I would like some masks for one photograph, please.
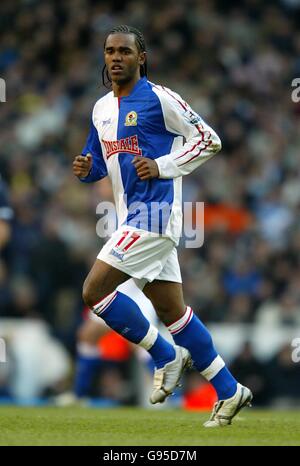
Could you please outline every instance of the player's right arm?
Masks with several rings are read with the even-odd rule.
[[[103,158],[102,150],[97,131],[92,120],[91,122],[90,131],[85,145],[82,151],[81,155],[76,156],[73,162],[73,171],[74,175],[78,177],[82,182],[94,182],[99,180],[108,175],[106,165]]]

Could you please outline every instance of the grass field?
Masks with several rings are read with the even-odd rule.
[[[247,409],[240,413],[231,426],[225,428],[211,429],[202,428],[202,422],[208,418],[208,413],[187,412],[180,410],[150,410],[130,408],[106,409],[97,409],[78,407],[67,408],[47,407],[0,407],[0,445],[101,445],[108,446],[112,445],[175,446],[218,445],[300,445],[300,411],[283,411]]]

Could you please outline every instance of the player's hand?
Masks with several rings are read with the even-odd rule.
[[[74,175],[80,178],[85,178],[89,173],[92,167],[92,156],[90,153],[85,156],[79,155],[81,156],[76,156],[73,162],[73,171]]]
[[[159,172],[157,164],[155,161],[149,158],[139,156],[135,156],[132,162],[137,170],[137,174],[141,180],[147,180],[152,178],[156,178],[159,176]]]

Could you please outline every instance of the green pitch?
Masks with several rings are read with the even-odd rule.
[[[175,410],[150,410],[130,408],[106,409],[99,409],[76,407],[68,408],[46,407],[29,408],[23,407],[0,407],[0,445],[102,445],[106,446],[115,445],[185,446],[208,445],[300,445],[300,411],[281,411],[246,409],[242,411],[231,426],[217,429],[206,429],[202,427],[202,422],[208,418],[208,414]]]

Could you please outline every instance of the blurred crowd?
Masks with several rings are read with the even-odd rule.
[[[300,0],[261,1],[257,0],[225,1],[217,0],[153,1],[46,0],[11,0],[0,4],[0,76],[6,80],[7,102],[0,104],[0,172],[8,186],[14,215],[10,242],[0,256],[0,317],[37,317],[48,321],[55,335],[72,351],[75,331],[80,321],[82,283],[103,242],[96,234],[96,207],[99,201],[112,199],[108,180],[88,186],[79,184],[72,174],[71,166],[74,156],[79,154],[87,136],[92,107],[95,101],[108,91],[102,86],[103,42],[110,28],[119,24],[130,24],[144,32],[148,54],[148,76],[151,81],[167,86],[180,94],[219,134],[223,145],[221,153],[184,180],[184,201],[205,201],[205,243],[200,249],[179,249],[186,300],[205,322],[262,323],[271,326],[300,326],[300,104],[292,101],[292,80],[300,75]]]

